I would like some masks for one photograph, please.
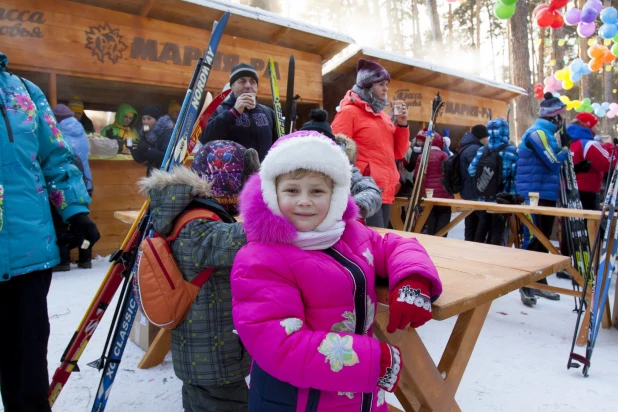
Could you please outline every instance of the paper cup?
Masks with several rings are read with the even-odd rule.
[[[426,189],[426,198],[431,199],[433,196],[434,189]]]
[[[393,110],[393,115],[395,116],[399,116],[403,114],[404,112],[403,106],[405,105],[405,102],[401,101],[394,101],[391,103]]]
[[[530,202],[530,206],[538,206],[539,200],[539,193],[537,192],[530,192],[529,194]]]

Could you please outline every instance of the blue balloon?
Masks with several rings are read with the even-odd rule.
[[[575,83],[580,81],[582,77],[582,73],[580,72],[575,72],[571,71],[570,76],[570,80]]]
[[[584,75],[588,75],[592,73],[592,71],[589,67],[588,65],[584,65],[584,67],[581,72],[583,76]]]
[[[610,103],[609,102],[605,102],[601,104],[601,106],[605,111],[609,110]]]
[[[616,24],[618,21],[618,11],[613,7],[608,7],[603,9],[600,13],[600,18],[603,23],[610,24]]]
[[[572,61],[570,65],[570,69],[572,73],[579,73],[582,69],[584,65],[583,60],[580,58],[576,58],[576,59]]]
[[[591,106],[594,110],[595,108],[595,110],[600,108],[600,104],[595,102],[596,103],[592,103]]]
[[[600,118],[605,117],[606,113],[606,110],[603,109],[599,107],[600,108],[595,109],[594,112],[596,116]]]
[[[598,32],[598,34],[601,38],[606,39],[611,39],[618,34],[618,27],[614,24],[610,24],[606,23],[601,26]]]

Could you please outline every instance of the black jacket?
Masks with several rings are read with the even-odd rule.
[[[131,153],[135,161],[146,166],[148,176],[153,168],[160,168],[162,163],[174,129],[174,124],[169,115],[165,115],[158,119],[152,130],[145,132],[142,126],[139,132],[139,140],[137,146],[132,149]]]
[[[460,144],[460,153],[461,153],[459,161],[460,165],[460,170],[463,182],[463,187],[461,191],[461,197],[465,200],[477,200],[478,198],[474,185],[473,179],[468,172],[468,168],[470,164],[475,157],[478,150],[482,145],[478,138],[468,131],[463,137]]]
[[[232,93],[228,97],[217,109],[209,121],[200,139],[201,144],[205,144],[211,141],[218,140],[229,140],[242,145],[246,148],[254,148],[258,153],[261,162],[272,145],[277,138],[277,131],[274,110],[261,104],[257,104],[256,108],[251,110],[245,109],[240,117],[235,110],[232,110],[236,102],[236,98]]]

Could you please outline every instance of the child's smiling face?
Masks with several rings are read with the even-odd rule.
[[[283,216],[292,222],[298,232],[306,232],[314,230],[327,216],[330,206],[333,189],[333,182],[329,177],[317,172],[298,173],[298,170],[278,177],[276,182],[278,205]]]

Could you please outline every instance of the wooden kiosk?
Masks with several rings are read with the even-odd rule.
[[[252,63],[261,74],[258,98],[262,104],[272,105],[267,69],[268,58],[272,56],[276,63],[281,97],[285,97],[289,56],[294,54],[296,62],[295,92],[301,96],[298,109],[301,122],[311,109],[322,105],[322,64],[354,41],[348,36],[286,19],[272,13],[221,1],[145,0],[126,1],[100,0],[5,0],[3,4],[0,32],[6,31],[7,35],[0,36],[0,48],[9,58],[9,69],[35,82],[46,94],[51,105],[65,103],[77,94],[84,102],[86,109],[112,111],[121,103],[129,103],[139,111],[147,104],[159,104],[166,110],[170,100],[182,101],[197,59],[203,55],[213,23],[227,11],[232,13],[217,53],[207,89],[216,96],[228,81],[232,66],[241,62]],[[145,168],[128,156],[119,155],[109,159],[92,159],[90,163],[93,174],[94,189],[91,213],[103,237],[95,247],[95,254],[106,255],[117,249],[128,228],[113,217],[114,210],[139,209],[145,200],[137,192],[135,182],[145,174]]]
[[[496,82],[443,67],[417,59],[369,48],[361,48],[339,60],[330,62],[324,69],[324,106],[334,118],[335,109],[344,95],[356,82],[356,67],[358,59],[362,58],[377,61],[390,73],[391,77],[388,94],[388,100],[403,100],[407,103],[412,137],[421,127],[426,127],[430,117],[432,100],[438,91],[446,103],[445,111],[437,120],[437,131],[442,134],[444,129],[449,129],[452,149],[457,148],[462,135],[476,124],[486,124],[491,118],[506,117],[509,102],[516,97],[527,94],[524,89],[507,84]]]

